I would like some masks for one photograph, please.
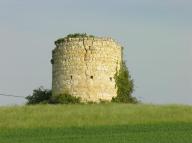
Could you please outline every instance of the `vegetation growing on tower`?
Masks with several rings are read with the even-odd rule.
[[[64,41],[64,39],[75,38],[80,38],[89,37],[93,38],[96,36],[92,35],[88,35],[87,33],[74,33],[72,34],[68,34],[66,37],[62,38],[59,39],[55,41],[55,45],[56,44],[60,43]]]

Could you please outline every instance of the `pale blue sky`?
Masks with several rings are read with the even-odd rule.
[[[51,88],[51,66],[50,62],[51,56],[51,51],[54,47],[54,40],[70,33],[79,32],[85,32],[99,36],[109,36],[119,41],[125,48],[125,58],[131,74],[135,81],[135,90],[134,95],[140,99],[143,103],[154,103],[163,104],[167,103],[188,104],[192,104],[192,7],[192,0],[139,0],[99,0],[95,1],[91,0],[27,0],[0,0],[0,93],[12,94],[22,96],[26,96],[32,93],[32,90],[42,85],[47,88]],[[21,104],[25,102],[25,100],[14,98],[0,96],[0,105]]]

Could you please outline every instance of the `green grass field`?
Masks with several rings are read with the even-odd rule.
[[[176,105],[166,105],[162,106],[158,105],[146,105],[140,104],[136,105],[122,104],[89,104],[87,105],[47,105],[27,106],[17,107],[19,106],[9,107],[0,107],[0,143],[69,143],[104,143],[144,143],[192,143],[192,106]]]

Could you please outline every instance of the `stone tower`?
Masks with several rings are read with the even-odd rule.
[[[81,97],[83,102],[89,101],[98,102],[101,100],[105,100],[110,101],[113,97],[117,96],[114,76],[116,72],[120,69],[121,57],[122,57],[121,53],[122,49],[120,45],[117,42],[110,38],[105,38],[89,36],[84,36],[86,37],[72,38],[66,37],[62,39],[55,41],[56,48],[52,52],[52,91],[53,95],[56,95],[68,92],[71,96]]]

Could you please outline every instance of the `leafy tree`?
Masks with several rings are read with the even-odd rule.
[[[116,71],[115,78],[117,90],[117,97],[112,98],[112,102],[116,102],[131,103],[136,103],[138,102],[136,98],[131,95],[133,93],[134,89],[134,83],[132,78],[131,80],[131,77],[129,73],[128,69],[124,61],[122,61],[120,68],[120,69],[117,73]]]
[[[75,97],[66,92],[67,93],[52,96],[52,91],[48,89],[44,89],[43,87],[39,87],[39,88],[33,90],[33,94],[26,97],[27,101],[27,104],[39,104],[43,103],[46,104],[44,103],[51,104],[73,104],[80,103],[80,99],[81,100],[79,97]]]
[[[52,91],[47,89],[42,88],[44,87],[40,87],[38,88],[33,90],[33,94],[26,97],[27,101],[28,100],[27,104],[34,104],[45,103],[49,103],[49,101],[52,95]]]

